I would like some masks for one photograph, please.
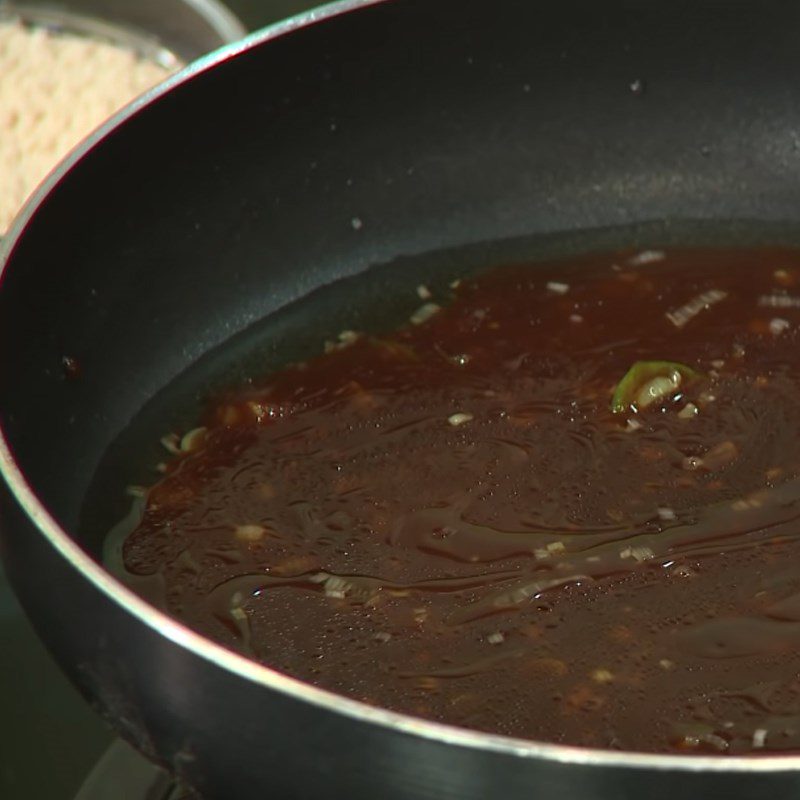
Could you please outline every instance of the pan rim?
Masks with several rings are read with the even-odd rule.
[[[695,756],[616,751],[561,745],[481,732],[416,717],[367,704],[312,685],[237,654],[199,634],[140,598],[91,558],[48,511],[14,459],[6,433],[0,419],[0,475],[32,524],[68,563],[106,597],[155,632],[210,663],[255,684],[352,719],[447,745],[494,752],[500,755],[603,768],[655,769],[661,771],[735,773],[779,773],[800,771],[800,756],[781,755],[747,756]],[[90,150],[135,114],[184,83],[226,61],[277,38],[332,18],[391,0],[339,0],[296,15],[266,27],[204,56],[131,102],[94,131],[51,171],[23,206],[0,244],[0,289],[12,253],[28,223],[53,189]]]

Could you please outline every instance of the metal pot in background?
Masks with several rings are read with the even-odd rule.
[[[2,527],[3,557],[20,598],[60,664],[108,720],[144,753],[179,774],[209,798],[265,797],[448,798],[520,797],[634,798],[787,796],[800,788],[800,759],[654,756],[568,748],[470,732],[364,706],[279,675],[204,640],[121,588],[73,538],[83,495],[105,448],[145,400],[197,358],[256,320],[323,284],[400,255],[553,231],[575,231],[647,220],[716,219],[786,223],[800,215],[800,160],[797,153],[800,6],[784,1],[718,3],[681,0],[667,5],[620,0],[599,4],[576,0],[543,6],[520,0],[498,0],[490,9],[476,0],[351,1],[264,32],[158,89],[136,115],[125,114],[65,165],[19,218],[7,248],[0,290],[0,463],[10,490]],[[81,380],[65,381],[59,364],[65,354],[80,358]]]
[[[228,7],[217,0],[84,0],[71,0],[54,3],[43,0],[0,0],[0,17],[17,17],[25,21],[82,34],[90,34],[131,45],[145,55],[155,55],[157,60],[165,61],[165,56],[159,54],[160,49],[182,62],[187,63],[217,48],[238,40],[247,34],[246,28]]]

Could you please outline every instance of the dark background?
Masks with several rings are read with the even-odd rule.
[[[34,634],[0,572],[0,799],[5,800],[71,800],[91,768],[112,740],[112,736],[60,673]],[[228,4],[251,31],[319,4],[313,0],[228,0]],[[124,800],[124,789],[120,786],[119,799]]]

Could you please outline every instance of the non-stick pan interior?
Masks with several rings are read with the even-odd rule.
[[[93,147],[48,196],[13,248],[0,290],[0,361],[4,430],[34,488],[61,521],[73,527],[88,483],[106,447],[150,397],[200,356],[257,320],[326,283],[403,256],[560,232],[571,233],[655,219],[660,235],[675,238],[673,220],[723,220],[723,238],[790,240],[800,198],[800,115],[789,76],[800,75],[800,8],[791,3],[696,3],[557,3],[502,2],[489,7],[474,0],[393,0],[333,18],[247,50],[173,88]],[[63,356],[78,360],[79,377],[64,376]]]

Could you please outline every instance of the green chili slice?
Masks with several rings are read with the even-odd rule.
[[[673,394],[680,386],[699,377],[699,373],[685,364],[669,361],[638,361],[632,365],[615,389],[611,402],[612,413],[624,413],[630,410],[640,410]]]

